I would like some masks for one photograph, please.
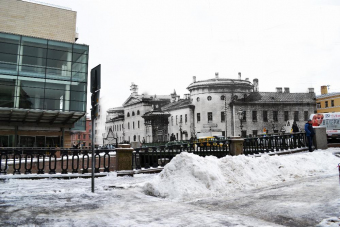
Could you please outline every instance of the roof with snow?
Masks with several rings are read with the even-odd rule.
[[[190,99],[180,99],[179,101],[173,102],[166,105],[162,107],[162,110],[167,111],[178,109],[187,108],[191,105],[191,103]]]
[[[279,102],[296,103],[314,103],[315,101],[315,94],[313,93],[288,93],[268,92],[253,92],[245,98],[239,96],[235,103],[239,102],[258,103],[275,103]]]
[[[322,98],[336,96],[340,96],[340,92],[332,92],[334,93],[329,93],[316,96],[316,98]]]

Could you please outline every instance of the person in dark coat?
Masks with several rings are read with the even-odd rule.
[[[305,125],[305,129],[306,135],[308,142],[309,152],[310,152],[314,151],[312,149],[313,138],[315,134],[312,124],[312,120],[310,118],[307,123]]]
[[[294,121],[292,126],[293,132],[294,133],[299,132],[299,129],[296,123],[296,121]]]

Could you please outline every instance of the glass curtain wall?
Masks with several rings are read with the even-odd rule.
[[[0,107],[49,110],[69,111],[86,112],[86,96],[88,68],[88,46],[36,38],[3,33],[0,33]]]

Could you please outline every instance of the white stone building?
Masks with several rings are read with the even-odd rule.
[[[121,107],[108,110],[108,117],[106,123],[106,131],[108,135],[110,128],[118,141],[139,142],[148,142],[169,141],[172,134],[179,140],[185,140],[202,135],[221,135],[229,137],[240,135],[245,136],[262,134],[264,129],[269,133],[278,133],[287,120],[294,119],[301,129],[310,115],[316,111],[315,95],[314,89],[310,88],[308,93],[290,93],[289,88],[276,88],[276,92],[259,92],[259,79],[254,79],[252,83],[248,78],[242,80],[240,72],[237,79],[230,79],[222,78],[216,73],[213,79],[198,81],[193,76],[193,82],[186,88],[191,92],[182,99],[175,93],[161,96],[138,95],[136,84],[132,84],[131,94]]]

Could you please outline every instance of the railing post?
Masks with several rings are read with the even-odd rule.
[[[234,156],[244,154],[244,150],[243,152],[244,146],[243,148],[244,139],[240,137],[232,137],[230,141],[231,141],[230,148],[230,154]]]
[[[133,169],[132,162],[133,148],[131,148],[129,144],[120,144],[118,148],[116,148],[116,166],[117,176],[124,176],[126,175],[133,176]]]

